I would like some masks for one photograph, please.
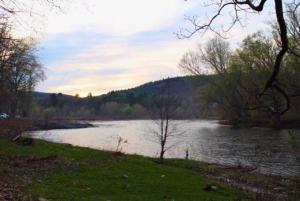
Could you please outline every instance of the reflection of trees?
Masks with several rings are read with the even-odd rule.
[[[219,163],[233,165],[241,164],[243,166],[257,166],[262,171],[281,172],[285,174],[289,174],[296,171],[298,166],[294,156],[288,151],[288,144],[287,133],[284,131],[276,131],[268,129],[255,128],[249,129],[232,129],[225,127],[221,127],[214,129],[209,129],[205,128],[200,130],[198,135],[193,136],[192,154],[194,158],[207,161],[208,162]]]

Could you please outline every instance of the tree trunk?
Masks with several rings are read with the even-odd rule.
[[[281,126],[281,114],[280,113],[276,113],[272,115],[271,124],[272,127],[276,128],[280,128]]]
[[[164,152],[164,147],[162,147],[160,154],[159,160],[160,158],[160,163],[163,163],[164,158],[164,154],[165,150]]]
[[[10,115],[9,113],[10,117],[11,118],[15,118],[17,110],[17,101],[13,100],[11,100],[10,107]]]

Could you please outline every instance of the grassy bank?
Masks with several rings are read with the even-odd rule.
[[[235,200],[250,200],[250,197],[260,199],[257,195],[253,196],[243,193],[235,188],[225,186],[220,177],[225,174],[240,178],[244,173],[240,171],[193,161],[177,160],[166,160],[165,164],[158,164],[155,159],[132,155],[126,155],[77,147],[69,145],[52,143],[36,140],[33,146],[25,146],[13,144],[8,140],[0,138],[0,201],[5,200],[32,200],[81,201],[128,201],[132,201],[136,200],[145,201],[165,201],[169,200],[183,201],[222,200],[226,201]],[[216,190],[204,189],[208,185],[216,186]],[[259,178],[267,181],[267,178]]]

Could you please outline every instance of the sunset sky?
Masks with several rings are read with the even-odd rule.
[[[184,20],[186,16],[197,16],[205,22],[211,14],[212,10],[204,6],[202,0],[125,0],[71,0],[61,3],[62,11],[52,10],[38,5],[38,10],[44,14],[40,18],[28,19],[38,32],[39,46],[39,57],[45,69],[47,79],[38,85],[37,90],[45,92],[60,92],[72,95],[79,94],[85,97],[90,91],[94,96],[114,90],[130,88],[151,81],[174,76],[183,75],[178,68],[178,63],[183,53],[190,49],[194,49],[198,43],[203,43],[210,37],[214,37],[212,33],[208,32],[204,35],[195,35],[192,39],[180,40],[173,34],[178,31],[180,27],[188,28],[189,24]],[[235,48],[247,34],[268,28],[266,23],[273,18],[273,14],[270,9],[259,15],[247,15],[246,27],[237,26],[230,33],[227,38]],[[220,26],[230,19],[231,15],[228,9],[216,24]],[[28,29],[22,31],[23,35]],[[273,5],[268,5],[269,9]],[[257,22],[250,21],[254,19]]]

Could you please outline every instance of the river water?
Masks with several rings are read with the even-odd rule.
[[[258,167],[256,171],[267,174],[284,175],[295,175],[300,173],[300,163],[294,155],[289,142],[289,135],[287,130],[277,130],[262,128],[233,129],[228,126],[220,125],[216,121],[198,120],[182,120],[178,121],[172,121],[171,127],[173,136],[169,138],[167,146],[171,148],[166,152],[166,157],[171,158],[184,158],[188,149],[190,159],[227,165],[232,165],[253,166]],[[128,143],[121,143],[120,148],[126,153],[157,157],[159,153],[159,145],[156,140],[157,138],[155,133],[159,128],[155,121],[148,120],[129,120],[125,121],[98,121],[92,122],[96,127],[80,129],[71,129],[40,131],[35,131],[28,133],[32,137],[49,141],[63,143],[103,150],[116,151],[118,144],[118,139],[121,138]],[[295,132],[298,143],[300,141],[300,130],[296,130]]]

